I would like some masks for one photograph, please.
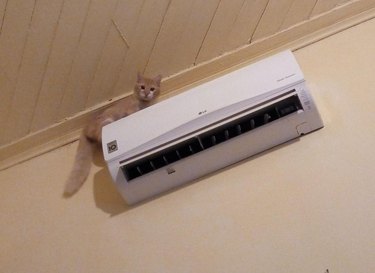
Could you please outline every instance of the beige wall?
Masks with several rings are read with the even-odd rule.
[[[121,94],[128,92],[132,88],[136,71],[143,71],[150,76],[159,73],[168,76],[197,66],[235,48],[252,45],[298,24],[311,21],[321,16],[326,16],[338,9],[344,9],[348,11],[341,16],[316,25],[309,30],[305,29],[300,35],[335,22],[335,21],[360,12],[375,5],[375,1],[369,0],[352,1],[348,0],[223,0],[195,1],[175,0],[79,0],[43,0],[39,1],[25,0],[0,0],[0,125],[2,129],[0,135],[0,146],[8,144],[32,133],[38,132],[80,112],[85,111]],[[277,46],[276,42],[271,48]]]
[[[61,197],[63,185],[72,163],[77,143],[65,146],[39,157],[0,172],[0,271],[16,273],[21,272],[172,272],[221,272],[334,273],[375,273],[374,251],[375,247],[375,167],[375,127],[373,123],[375,96],[374,90],[375,53],[375,20],[373,19],[296,51],[295,55],[304,72],[325,123],[325,128],[226,169],[183,188],[136,207],[126,207],[116,192],[102,163],[99,154],[88,181],[77,195],[67,201]]]

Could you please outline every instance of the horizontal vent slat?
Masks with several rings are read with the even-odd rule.
[[[136,178],[164,167],[168,165],[205,150],[255,129],[281,118],[296,112],[303,108],[297,94],[293,95],[281,100],[262,109],[239,118],[228,122],[201,134],[193,137],[181,143],[176,144],[147,157],[123,166],[121,168],[128,182]]]

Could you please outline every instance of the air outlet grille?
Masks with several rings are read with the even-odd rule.
[[[303,108],[297,94],[295,94],[272,104],[257,111],[228,122],[201,134],[195,136],[181,143],[176,144],[147,157],[123,166],[121,168],[127,180],[130,181],[136,178],[166,166],[177,161],[195,154],[255,129],[278,119],[296,112]]]

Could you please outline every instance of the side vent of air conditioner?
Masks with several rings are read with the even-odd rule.
[[[175,144],[170,147],[161,150],[154,154],[149,155],[132,163],[124,165],[121,168],[128,182],[130,182],[139,177],[178,161],[220,144],[234,138],[258,128],[303,109],[302,105],[297,94],[293,94],[274,103],[272,103],[259,110],[251,111],[259,107],[259,105],[246,110],[236,118],[232,117],[225,120],[217,122],[219,125],[201,133],[199,133],[180,143]],[[288,92],[292,94],[295,90]]]

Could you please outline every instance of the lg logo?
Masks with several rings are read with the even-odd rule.
[[[118,150],[117,141],[115,140],[113,141],[112,141],[108,143],[107,142],[107,147],[108,153],[111,153]]]

